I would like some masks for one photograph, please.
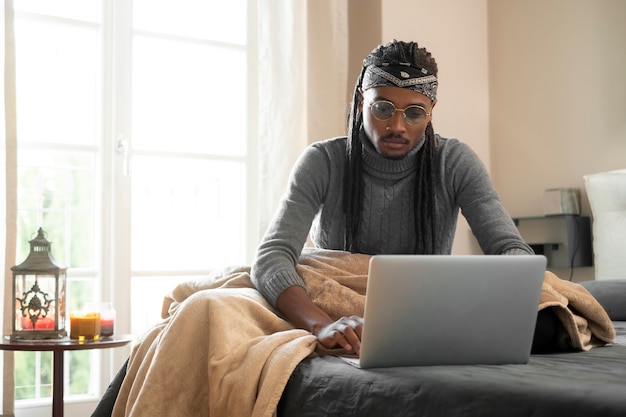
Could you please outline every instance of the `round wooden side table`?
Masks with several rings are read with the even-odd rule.
[[[102,338],[96,341],[80,341],[67,337],[59,339],[31,340],[10,340],[9,335],[1,339],[0,350],[13,351],[53,351],[53,374],[52,417],[63,417],[64,411],[64,385],[63,383],[64,351],[76,350],[103,349],[125,346],[135,339],[132,335],[115,335],[111,337]]]

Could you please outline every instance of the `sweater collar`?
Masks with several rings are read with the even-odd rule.
[[[362,155],[365,169],[378,171],[391,174],[395,174],[406,173],[404,172],[415,170],[417,163],[416,153],[422,148],[425,141],[425,137],[422,138],[414,148],[401,159],[393,159],[387,158],[382,155],[376,150],[363,130],[361,130],[360,135],[363,150]]]

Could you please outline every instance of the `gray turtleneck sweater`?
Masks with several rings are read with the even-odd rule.
[[[288,287],[293,285],[306,286],[294,269],[309,234],[316,247],[334,250],[343,250],[345,227],[343,209],[344,183],[343,179],[346,160],[346,137],[341,137],[311,144],[303,153],[294,166],[286,193],[260,244],[251,273],[252,282],[274,307],[278,296]],[[450,254],[460,208],[485,254],[533,254],[532,249],[523,242],[512,220],[503,207],[483,164],[475,153],[465,144],[456,139],[445,139],[436,134],[435,179],[435,234],[438,238],[434,245],[436,254]],[[357,244],[365,254],[401,254],[414,252],[416,241],[413,197],[417,170],[415,153],[422,147],[423,140],[406,156],[399,160],[388,159],[377,153],[368,140],[363,139],[364,198]]]

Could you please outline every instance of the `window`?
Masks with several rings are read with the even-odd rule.
[[[256,238],[247,221],[247,198],[254,184],[248,184],[248,169],[255,156],[250,150],[248,75],[248,0],[229,1],[183,0],[174,3],[160,0],[15,0],[18,143],[18,263],[28,254],[28,243],[41,225],[52,244],[52,254],[60,264],[68,267],[68,311],[79,309],[88,301],[112,301],[117,311],[117,327],[139,335],[159,318],[162,296],[179,281],[205,275],[210,269],[250,262],[249,241]],[[108,351],[66,352],[66,394],[92,399],[101,393],[111,375],[99,376],[107,361]],[[51,396],[51,353],[16,353],[16,395],[18,409]]]

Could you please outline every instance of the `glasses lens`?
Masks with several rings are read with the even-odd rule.
[[[383,121],[391,119],[394,115],[396,110],[395,106],[391,103],[386,101],[376,101],[371,106],[371,111],[373,116],[377,119]]]
[[[427,116],[427,113],[424,108],[416,105],[407,107],[404,111],[404,117],[407,123],[412,124],[417,124],[425,120]]]

